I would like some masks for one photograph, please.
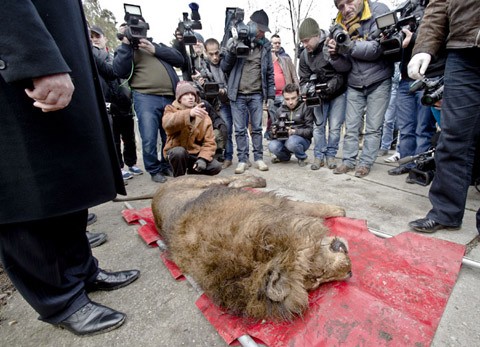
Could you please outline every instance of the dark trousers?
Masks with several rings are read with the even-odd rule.
[[[204,171],[200,172],[193,170],[193,167],[198,158],[197,156],[189,154],[185,148],[181,147],[174,147],[167,152],[167,157],[173,170],[173,176],[176,177],[184,175],[188,172],[189,174],[193,174],[216,175],[221,171],[222,167],[221,163],[214,159],[211,162],[207,163],[207,167]]]
[[[134,131],[134,121],[133,116],[114,115],[112,118],[112,125],[115,144],[118,158],[120,163],[120,166],[122,169],[125,163],[129,167],[136,165],[137,160],[135,136]],[[122,141],[123,143],[123,156],[122,153]]]
[[[68,317],[90,301],[84,289],[85,283],[93,280],[98,273],[98,262],[93,256],[85,233],[87,217],[87,209],[82,211],[58,217],[35,221],[0,225],[0,259],[7,274],[18,291],[39,315],[39,319],[53,324],[58,323]]]
[[[441,133],[435,155],[436,173],[429,192],[429,197],[433,207],[426,216],[441,224],[449,226],[458,226],[462,224],[466,202],[467,194],[471,180],[476,146],[480,138],[480,58],[480,49],[476,48],[453,50],[449,51],[446,64],[445,72],[443,101],[441,113]],[[480,233],[480,209],[477,213],[477,228]]]

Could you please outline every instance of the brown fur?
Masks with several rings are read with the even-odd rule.
[[[294,316],[302,314],[308,305],[308,291],[318,288],[321,283],[347,279],[351,274],[351,265],[345,244],[336,238],[326,236],[327,231],[322,218],[345,215],[344,210],[338,206],[294,201],[265,192],[251,192],[227,186],[245,186],[253,183],[258,185],[258,178],[242,176],[227,177],[184,176],[164,182],[155,194],[152,203],[152,209],[158,229],[165,238],[172,259],[184,273],[189,274],[215,303],[232,313],[258,319],[291,320]]]

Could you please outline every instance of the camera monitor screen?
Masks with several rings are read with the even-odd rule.
[[[392,25],[396,24],[397,20],[395,13],[396,12],[390,12],[386,14],[378,17],[376,19],[377,27],[380,29],[382,29]]]
[[[125,12],[133,15],[142,16],[141,7],[137,5],[128,4],[124,4],[124,8]]]

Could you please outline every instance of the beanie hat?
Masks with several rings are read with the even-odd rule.
[[[199,42],[204,43],[204,39],[202,35],[200,33],[194,32],[194,34],[196,38],[197,42]]]
[[[263,10],[258,10],[253,13],[250,17],[250,21],[251,20],[257,24],[257,28],[261,31],[266,32],[271,32],[268,26],[269,22],[269,20],[268,16],[264,10],[262,9]]]
[[[298,31],[298,35],[300,40],[302,40],[319,35],[320,33],[320,29],[318,24],[314,19],[310,18],[306,18],[301,24]]]
[[[197,90],[190,82],[186,81],[179,81],[176,88],[176,94],[175,94],[177,102],[180,102],[180,98],[184,95],[188,93],[193,93],[198,99],[197,94]]]

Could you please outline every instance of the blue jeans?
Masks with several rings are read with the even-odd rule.
[[[170,169],[170,165],[163,155],[163,151],[166,141],[166,134],[162,126],[162,119],[165,106],[171,104],[174,100],[174,96],[161,96],[149,94],[143,94],[136,91],[132,92],[134,107],[138,120],[139,130],[142,140],[142,150],[145,169],[152,175],[165,170]],[[158,153],[157,149],[158,141],[158,134],[160,130],[161,140],[161,160],[158,159]]]
[[[346,120],[345,119],[346,131],[343,147],[343,163],[352,169],[355,165],[359,150],[359,135],[363,122],[362,118],[366,107],[365,120],[365,131],[363,149],[359,161],[359,166],[371,167],[376,159],[378,151],[380,147],[382,127],[385,113],[389,103],[391,88],[391,78],[385,80],[372,89],[365,88],[360,90],[348,86],[347,95]]]
[[[252,141],[254,157],[254,161],[263,160],[262,127],[263,105],[263,98],[261,94],[238,94],[236,101],[231,101],[231,107],[236,140],[238,161],[245,163],[247,162],[249,155],[247,125],[248,120],[250,120]]]
[[[435,154],[436,172],[428,196],[433,207],[426,216],[441,224],[448,226],[458,226],[462,224],[465,208],[468,189],[471,181],[476,147],[480,138],[480,61],[478,57],[480,53],[480,49],[476,48],[449,50],[444,75],[444,90],[441,117],[442,129]],[[477,229],[480,233],[480,208],[477,213]]]
[[[387,110],[385,114],[382,133],[381,144],[380,148],[382,149],[389,150],[392,144],[393,140],[393,133],[397,123],[396,108],[397,97],[398,83],[392,83],[391,94]],[[398,143],[397,144],[397,153],[399,148]]]
[[[232,161],[233,157],[233,143],[232,138],[233,128],[233,124],[232,113],[230,104],[222,104],[220,108],[220,115],[224,122],[225,122],[227,129],[227,140],[225,152],[225,160],[229,160]]]
[[[418,91],[415,93],[409,93],[410,84],[414,81],[408,79],[400,81],[397,93],[397,102],[396,106],[397,124],[400,135],[400,147],[399,151],[401,159],[402,158],[427,151],[431,146],[431,139],[436,130],[435,125],[435,120],[432,114],[430,107],[421,105],[421,98],[424,91]],[[412,167],[415,166],[414,162],[407,164]]]
[[[301,136],[297,135],[291,135],[288,139],[284,140],[279,140],[273,139],[268,145],[269,150],[273,154],[281,161],[289,161],[292,153],[294,154],[297,159],[307,159],[307,154],[305,153],[308,149],[310,145],[310,141]]]
[[[321,106],[316,106],[314,109],[314,113],[315,119],[313,131],[314,145],[314,154],[315,158],[335,157],[337,153],[341,134],[341,128],[345,120],[346,97],[345,93],[332,100],[323,102]],[[326,129],[327,121],[329,130],[328,141],[326,137]]]

